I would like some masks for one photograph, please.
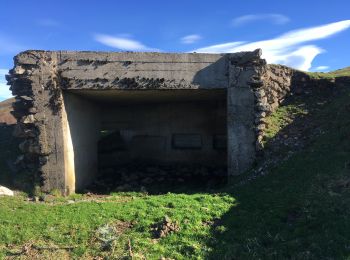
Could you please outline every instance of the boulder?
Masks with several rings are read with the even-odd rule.
[[[11,190],[5,187],[0,185],[0,196],[14,196],[14,192]]]

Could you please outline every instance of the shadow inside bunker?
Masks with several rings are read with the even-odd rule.
[[[198,193],[212,193],[224,187],[227,183],[227,177],[226,168],[210,167],[205,167],[201,165],[175,165],[171,164],[167,165],[152,164],[141,162],[134,162],[131,164],[120,165],[117,169],[110,169],[110,171],[105,171],[96,177],[95,181],[83,191],[97,194],[109,194],[115,192],[145,192],[149,194],[165,194],[169,192],[174,193],[184,193],[189,194]]]
[[[253,169],[242,176],[237,176],[236,180],[232,180],[233,186],[229,185],[221,191],[225,194],[230,196],[235,200],[231,207],[225,214],[211,222],[210,232],[211,236],[207,238],[207,245],[211,250],[206,259],[213,259],[268,259],[282,256],[286,259],[293,259],[297,256],[302,258],[311,255],[309,250],[315,249],[316,242],[304,240],[304,246],[308,245],[307,250],[300,249],[301,244],[292,245],[298,238],[296,234],[288,241],[283,237],[283,233],[290,232],[296,232],[302,223],[308,223],[308,229],[318,224],[317,219],[309,219],[304,210],[304,203],[308,203],[308,192],[315,183],[318,174],[317,170],[307,175],[303,175],[298,172],[275,174],[274,169],[287,158],[290,151],[298,152],[312,144],[323,131],[323,127],[329,127],[329,118],[320,118],[320,112],[336,99],[341,97],[345,92],[349,96],[349,90],[326,80],[323,86],[304,86],[302,94],[287,97],[281,106],[292,104],[308,112],[304,114],[299,114],[288,124],[277,132],[275,136],[266,142],[264,150]],[[273,157],[277,160],[275,164],[270,165],[261,176],[256,176],[252,179],[247,178],[265,162]],[[323,214],[332,214],[335,212],[325,209]],[[326,242],[329,238],[327,233],[322,233]],[[346,247],[341,251],[344,255],[348,254]],[[306,163],[313,164],[312,160],[308,161],[306,157]],[[312,234],[312,229],[305,231]],[[319,212],[312,212],[313,215]]]

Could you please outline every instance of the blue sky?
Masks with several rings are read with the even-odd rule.
[[[291,0],[267,1],[256,0],[244,1],[205,1],[201,0],[173,1],[113,1],[71,0],[47,1],[2,0],[0,10],[0,100],[11,96],[5,83],[4,76],[13,65],[13,57],[16,53],[28,49],[63,50],[139,51],[186,52],[231,52],[254,49],[259,47],[263,49],[263,56],[269,63],[280,63],[304,70],[317,71],[328,71],[350,66],[350,53],[349,49],[350,37],[350,0],[316,1],[312,0],[304,1]]]

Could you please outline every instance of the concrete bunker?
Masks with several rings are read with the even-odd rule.
[[[227,174],[227,136],[226,89],[219,89],[205,90],[201,89],[189,90],[178,89],[174,90],[85,90],[63,91],[63,96],[70,136],[64,140],[73,147],[72,160],[74,164],[75,186],[77,190],[82,190],[98,177],[104,183],[102,188],[108,186],[112,189],[125,183],[131,188],[157,182],[162,183],[171,178],[176,183],[177,178],[184,182],[194,177],[190,172],[182,173],[182,177],[169,170],[176,168],[177,171],[185,169],[192,170],[198,181],[200,177],[209,179],[216,178],[225,178]],[[137,174],[141,176],[128,176]],[[158,173],[164,173],[161,177]],[[154,172],[150,173],[149,168]]]
[[[261,50],[226,54],[198,54],[88,52],[52,51],[25,51],[14,57],[15,65],[6,78],[16,99],[14,105],[14,115],[17,119],[15,135],[23,139],[20,148],[23,154],[15,161],[29,174],[38,176],[43,191],[58,189],[67,194],[86,188],[96,176],[100,169],[118,169],[124,164],[137,162],[170,165],[186,164],[221,167],[225,168],[225,175],[229,178],[250,168],[259,150],[264,123],[263,119],[283,98],[290,86],[291,71],[285,68],[272,70],[261,57]],[[271,83],[273,87],[277,91],[271,91]]]

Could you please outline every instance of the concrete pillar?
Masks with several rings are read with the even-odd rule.
[[[247,73],[243,67],[230,64],[229,67],[229,82],[227,94],[227,116],[228,164],[228,172],[229,176],[239,175],[250,168],[255,159],[255,145],[256,137],[254,124],[255,116],[254,110],[255,108],[255,100],[254,93],[249,83],[252,73]]]

